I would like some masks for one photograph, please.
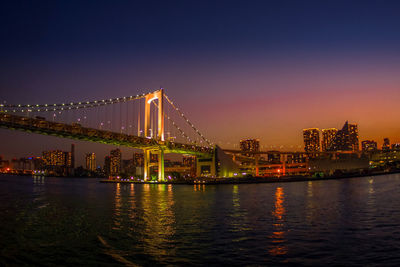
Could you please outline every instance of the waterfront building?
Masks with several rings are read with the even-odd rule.
[[[52,150],[50,151],[43,151],[42,153],[42,157],[44,168],[54,175],[62,175],[64,176],[69,174],[71,170],[72,166],[72,153],[59,150]]]
[[[190,167],[194,166],[195,165],[196,157],[191,155],[184,155],[183,158],[182,163],[183,161],[183,166]]]
[[[365,140],[361,142],[362,150],[364,152],[369,152],[376,151],[377,149],[377,142],[376,142],[372,140]]]
[[[66,164],[66,154],[64,151],[58,150],[54,150],[52,151],[43,151],[42,156],[43,156],[44,164],[47,166],[65,166]]]
[[[10,165],[11,169],[22,169],[21,162],[21,160],[16,158],[12,158],[14,159],[11,159],[11,163]]]
[[[123,174],[124,173],[126,175],[131,176],[135,175],[136,168],[133,163],[133,159],[125,159],[127,160],[122,160],[121,169]]]
[[[51,151],[43,151],[42,156],[45,166],[56,166],[71,167],[71,162],[72,164],[71,157],[71,152],[66,152],[59,150],[55,150]]]
[[[400,151],[393,150],[389,150],[387,151],[380,151],[376,153],[373,153],[370,158],[370,167],[373,168],[381,168],[389,170],[392,168],[400,168]]]
[[[329,149],[332,145],[338,131],[336,128],[329,128],[327,129],[322,129],[322,140],[321,145],[323,153],[324,152],[329,151]]]
[[[0,168],[2,169],[9,168],[10,165],[9,160],[7,160],[3,159],[0,155]]]
[[[393,151],[400,151],[400,143],[393,143],[395,144],[391,144],[393,145],[391,146]]]
[[[135,167],[139,167],[144,166],[144,154],[142,153],[133,153],[133,164]]]
[[[91,171],[95,171],[96,169],[96,157],[95,153],[88,153],[88,155],[87,153],[85,157],[86,163],[86,169]]]
[[[121,170],[121,150],[117,148],[118,149],[112,150],[111,149],[110,156],[110,175],[113,176],[117,176],[120,174]]]
[[[320,151],[320,140],[319,129],[317,128],[309,128],[307,129],[303,129],[304,149],[307,152],[316,152]]]
[[[17,159],[15,158],[11,160],[11,164],[8,166],[12,169],[19,170],[37,170],[40,168],[35,168],[38,166],[34,163],[37,161],[37,158],[33,157],[24,157]]]
[[[103,170],[106,175],[106,176],[110,176],[111,166],[111,157],[109,156],[105,156],[104,163],[104,165]]]
[[[382,151],[389,151],[390,149],[390,142],[389,138],[384,138],[384,141],[382,147]]]
[[[359,143],[358,128],[357,124],[351,124],[346,121],[342,129],[338,131],[333,142],[332,143],[331,147],[329,147],[328,151],[351,151],[355,152],[359,151]]]
[[[272,153],[273,151],[271,151],[271,152],[267,154],[267,162],[271,164],[277,164],[281,163],[281,153],[280,155],[279,151],[275,151],[277,153]]]
[[[190,172],[186,174],[186,173],[183,175],[188,175],[194,177],[196,176],[196,156],[190,155],[185,155],[183,156],[182,167],[187,167],[189,171]]]
[[[244,140],[240,140],[240,150],[244,152],[258,152],[260,147],[259,140],[260,139],[242,139]],[[242,154],[248,156],[254,156],[254,155],[246,153]]]
[[[350,124],[350,123],[348,124],[349,130],[349,138],[351,149],[351,151],[355,152],[359,151],[359,140],[358,129],[358,125],[356,124]]]
[[[71,161],[70,166],[73,170],[75,167],[75,144],[71,144]]]
[[[144,154],[142,153],[133,153],[133,162],[134,166],[141,167],[139,166],[144,166]],[[150,153],[150,162],[158,162],[158,155],[156,154]]]
[[[15,158],[10,161],[4,161],[0,159],[0,168],[6,167],[10,167],[11,169],[24,170],[44,170],[46,169],[43,161],[41,157],[25,157],[17,159]]]
[[[297,154],[288,154],[286,157],[286,163],[292,164],[297,163],[302,163],[306,162],[307,158],[305,154],[299,154],[295,153]]]
[[[33,162],[35,171],[36,170],[44,170],[45,165],[44,162],[43,158],[41,157],[34,157]]]

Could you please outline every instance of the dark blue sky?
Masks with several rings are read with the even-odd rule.
[[[396,1],[7,1],[3,2],[0,15],[2,42],[2,57],[9,59],[22,59],[40,57],[93,55],[91,56],[137,56],[143,54],[183,53],[194,54],[208,52],[232,51],[246,53],[246,49],[253,49],[252,53],[285,50],[308,50],[347,49],[352,50],[385,48],[395,50],[400,41],[399,35],[396,30],[400,25],[399,13],[400,3]]]
[[[145,88],[166,88],[167,92],[210,139],[234,142],[243,137],[258,137],[266,145],[276,144],[301,145],[301,129],[307,127],[340,127],[346,119],[360,123],[360,135],[362,139],[381,138],[381,134],[388,135],[394,140],[400,136],[400,129],[390,126],[399,123],[398,110],[389,108],[399,101],[400,94],[400,1],[2,1],[0,11],[0,100],[10,103],[47,103],[98,99],[129,95],[149,91]],[[1,148],[5,154],[14,152],[11,146]],[[378,110],[372,114],[365,108],[370,104]],[[9,132],[1,129],[0,136],[10,136]],[[31,150],[40,152],[42,147],[38,145]],[[387,129],[382,134],[376,128]]]

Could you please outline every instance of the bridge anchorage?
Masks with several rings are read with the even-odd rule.
[[[0,127],[8,129],[72,139],[129,147],[143,150],[144,156],[144,170],[143,175],[145,181],[152,180],[151,167],[157,167],[158,181],[165,181],[164,154],[171,153],[187,154],[196,156],[196,176],[225,177],[233,175],[238,169],[229,156],[203,136],[200,132],[166,95],[163,88],[146,94],[116,98],[55,104],[0,104]],[[151,162],[152,154],[157,154],[157,163]]]

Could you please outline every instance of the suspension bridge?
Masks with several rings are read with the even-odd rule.
[[[195,155],[197,160],[196,169],[196,176],[206,175],[215,177],[222,175],[221,170],[228,176],[233,165],[229,162],[225,168],[220,164],[229,161],[222,151],[203,135],[186,116],[165,93],[163,88],[146,94],[99,100],[52,104],[0,104],[0,127],[8,129],[72,139],[129,147],[143,150],[144,156],[144,179],[149,181],[151,168],[155,165],[158,169],[158,181],[164,181],[164,153],[174,153]],[[158,154],[158,162],[154,164],[150,160],[152,154]]]

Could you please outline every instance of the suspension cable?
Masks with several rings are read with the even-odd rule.
[[[212,146],[212,142],[205,138],[200,132],[188,119],[174,104],[168,97],[168,96],[164,94],[164,96],[166,99],[171,105],[179,114],[180,116],[184,118],[184,119],[187,123],[208,145]]]
[[[164,118],[166,118],[170,121],[171,121],[173,126],[181,133],[182,137],[186,138],[190,143],[194,143],[192,139],[175,123],[171,118],[164,113]],[[158,106],[154,101],[150,102],[157,108],[158,108]]]

